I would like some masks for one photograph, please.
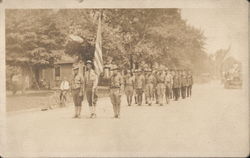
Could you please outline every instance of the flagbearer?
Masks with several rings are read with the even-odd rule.
[[[123,83],[121,75],[118,72],[118,67],[115,65],[111,71],[113,71],[113,75],[111,76],[110,89],[110,96],[111,102],[113,106],[114,114],[114,118],[119,118],[120,116],[120,109],[121,99],[122,85]]]
[[[83,87],[84,79],[82,75],[80,75],[79,70],[79,66],[73,66],[73,78],[71,84],[71,90],[73,98],[73,100],[75,107],[75,114],[74,118],[80,118],[81,109],[83,97]]]
[[[96,116],[96,105],[98,97],[96,93],[97,86],[98,82],[98,77],[93,69],[93,65],[91,61],[89,59],[86,64],[87,69],[86,67],[85,78],[85,82],[84,87],[85,85],[85,91],[87,99],[90,109],[90,114],[91,112],[90,118],[95,118]]]

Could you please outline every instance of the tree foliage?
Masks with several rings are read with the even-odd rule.
[[[192,26],[188,25],[181,17],[181,9],[60,9],[40,10],[6,10],[6,57],[7,63],[18,64],[28,63],[35,66],[41,66],[52,65],[64,52],[71,55],[79,55],[86,60],[93,58],[93,55],[98,22],[98,16],[102,15],[102,44],[104,62],[108,60],[111,56],[114,62],[126,68],[129,64],[130,58],[132,55],[135,62],[145,62],[152,66],[156,62],[172,68],[191,68],[195,71],[199,72],[206,71],[207,67],[203,64],[209,62],[209,58],[204,49],[205,41],[206,40],[202,31]],[[69,40],[69,34],[77,35],[83,38],[83,44],[78,44]]]

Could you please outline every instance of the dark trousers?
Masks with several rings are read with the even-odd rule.
[[[179,99],[179,88],[173,88],[173,91],[174,99],[177,100]]]
[[[187,97],[190,97],[192,93],[192,85],[189,85],[187,88]]]
[[[80,92],[80,88],[78,89],[73,89],[72,91],[73,101],[75,106],[81,106],[82,104],[83,96],[79,96]]]
[[[142,98],[143,92],[142,88],[138,88],[137,90],[136,88],[137,100],[138,105],[142,105]]]
[[[185,99],[186,97],[186,92],[187,94],[186,90],[186,86],[182,86],[184,87],[181,87],[181,93],[182,99]]]
[[[90,106],[94,105],[95,107],[98,97],[96,93],[97,92],[93,92],[92,88],[87,88],[86,91],[86,95],[89,106]]]
[[[170,87],[166,86],[165,93],[166,102],[168,103],[170,98],[171,98],[171,93],[172,89]]]

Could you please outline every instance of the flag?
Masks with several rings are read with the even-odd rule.
[[[102,42],[101,35],[101,15],[99,15],[99,18],[98,27],[96,41],[95,47],[94,58],[93,63],[94,61],[95,71],[98,76],[99,76],[101,72],[102,74],[103,70],[103,66],[102,51],[102,44],[101,40]]]

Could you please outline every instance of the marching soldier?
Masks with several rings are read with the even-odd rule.
[[[98,97],[96,93],[97,86],[98,82],[98,77],[93,69],[93,65],[91,61],[89,59],[87,62],[85,76],[85,90],[87,99],[90,109],[90,118],[95,118],[96,116],[96,112],[95,114],[96,109],[96,105]]]
[[[172,83],[171,85],[170,94],[169,98],[172,99],[173,99],[173,82],[174,70],[172,68],[170,72],[169,70],[169,74],[171,75]]]
[[[166,102],[168,105],[170,98],[172,89],[173,79],[171,74],[170,71],[166,70],[165,83],[166,87],[165,94]]]
[[[181,69],[179,69],[178,72],[179,85],[178,86],[178,98],[182,97],[181,96],[181,92],[182,82],[181,76],[182,77]]]
[[[146,101],[149,106],[151,106],[153,98],[154,92],[154,87],[156,80],[151,70],[149,70],[147,76],[146,74],[145,83],[146,84],[145,91],[145,98],[148,100]]]
[[[142,99],[143,93],[145,86],[145,79],[144,75],[143,75],[141,70],[138,70],[138,72],[135,78],[135,85],[137,98],[137,102],[140,107],[142,104]]]
[[[181,93],[182,99],[185,99],[186,97],[186,93],[187,93],[186,89],[187,85],[187,77],[184,69],[183,71],[182,69],[181,74]]]
[[[160,70],[162,71],[158,74],[157,83],[157,91],[158,99],[160,106],[163,106],[163,100],[165,92],[165,74],[163,70]]]
[[[180,83],[178,73],[175,69],[173,79],[173,91],[174,99],[176,102],[179,98],[179,85]]]
[[[135,104],[139,103],[137,101],[137,94],[136,90],[137,84],[136,86],[137,82],[136,84],[135,79],[138,74],[137,70],[135,70],[133,74],[134,74],[134,93],[135,95],[134,96]]]
[[[79,70],[79,66],[75,66],[77,65],[73,66],[73,78],[71,82],[71,92],[73,97],[73,101],[75,106],[75,116],[72,118],[80,118],[82,102],[83,100],[83,87],[84,79],[82,75],[80,75]]]
[[[187,97],[191,97],[192,91],[193,79],[191,71],[189,69],[188,73],[188,77],[187,75],[188,81],[187,93]]]
[[[111,77],[110,88],[110,96],[111,102],[113,106],[114,114],[114,118],[119,118],[120,116],[120,112],[121,96],[121,91],[123,82],[122,79],[121,75],[118,72],[118,67],[116,66],[114,66],[113,69],[110,70],[114,72],[113,73]]]
[[[135,80],[133,75],[132,72],[128,71],[124,78],[124,86],[125,94],[127,98],[128,107],[129,105],[130,107],[132,103],[132,99],[135,85],[133,84],[135,84]]]
[[[156,72],[153,72],[154,77],[155,76],[154,91],[154,97],[156,101],[156,105],[157,104],[159,103],[159,99],[157,91],[157,87],[158,73],[160,72],[155,71]]]

